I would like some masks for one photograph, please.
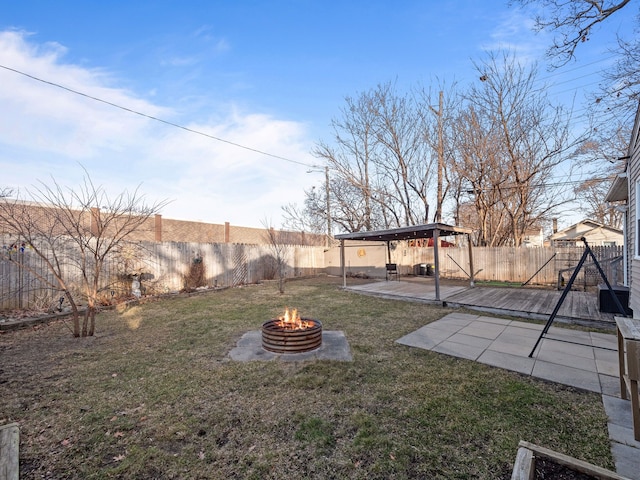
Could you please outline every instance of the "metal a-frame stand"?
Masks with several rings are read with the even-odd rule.
[[[532,357],[541,341],[548,331],[571,288],[579,272],[583,266],[588,256],[590,256],[607,287],[610,294],[618,309],[622,316],[627,317],[626,312],[619,299],[613,290],[604,272],[584,237],[580,240],[585,244],[585,249],[581,258],[570,279],[567,283],[560,298],[540,335],[528,357]],[[575,342],[567,342],[571,343]]]

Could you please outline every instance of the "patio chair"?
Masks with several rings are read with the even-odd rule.
[[[388,281],[392,275],[395,275],[397,280],[399,281],[399,275],[397,267],[397,264],[393,263],[390,263],[386,264],[386,280]]]

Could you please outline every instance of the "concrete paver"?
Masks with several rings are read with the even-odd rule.
[[[485,316],[479,316],[476,321],[479,322],[485,322],[497,324],[502,325],[508,325],[512,323],[512,322],[513,321],[504,319]]]
[[[620,431],[620,442],[638,448],[640,448],[640,441],[636,441],[633,435],[631,410],[628,407],[629,401],[620,398],[610,397],[606,397],[602,399],[608,414],[610,426],[616,426],[625,431]]]
[[[501,352],[497,351],[487,350],[479,356],[477,360],[478,362],[497,367],[504,368],[505,364],[511,365],[509,369],[527,375],[531,375],[535,364],[535,359],[524,356]]]
[[[475,336],[466,334],[461,331],[460,333],[456,333],[452,335],[448,338],[448,341],[465,345],[482,348],[483,350],[487,348],[493,341],[492,339]]]
[[[595,373],[597,372],[595,359],[576,355],[569,352],[562,352],[551,350],[542,350],[536,355],[537,360],[546,362],[560,366],[564,366]]]
[[[584,344],[591,345],[591,338],[590,332],[586,332],[577,330],[563,328],[551,326],[548,331],[547,338],[555,338],[559,340],[562,340]]]
[[[476,321],[460,330],[460,332],[466,334],[494,340],[506,329],[506,325],[480,321]]]
[[[522,357],[527,357],[531,349],[531,343],[525,344],[511,342],[501,337],[493,342],[487,350],[490,351],[509,354]]]
[[[431,349],[452,335],[454,331],[450,331],[433,328],[427,325],[408,335],[397,340],[398,343],[410,346]]]
[[[618,357],[617,352],[608,350],[594,349],[594,354],[598,372],[608,375],[618,377],[619,373]]]
[[[542,341],[547,343],[544,349],[538,351],[539,353],[546,352],[562,353],[568,355],[591,360],[594,360],[594,348],[590,345],[590,340],[588,337],[584,340],[589,343],[582,344],[574,343],[568,343],[564,341],[558,341],[550,340],[546,338]]]
[[[485,348],[479,347],[475,347],[452,342],[445,340],[434,347],[430,350],[437,352],[470,360],[476,360],[483,352]]]
[[[615,352],[617,351],[617,339],[615,335],[607,334],[596,332],[591,332],[590,334],[592,341],[592,345],[597,347],[610,349]]]
[[[603,397],[607,396],[620,398],[620,384],[618,375],[612,376],[600,373],[598,375],[600,380],[601,390]]]
[[[616,466],[617,473],[630,479],[636,480],[640,477],[639,471],[640,467],[638,464],[639,452],[638,448],[631,447],[626,445],[614,442],[612,444],[612,453]]]
[[[600,379],[595,371],[589,371],[569,366],[561,365],[557,363],[551,363],[537,359],[534,368],[532,372],[532,376],[554,382],[598,393],[601,393]]]

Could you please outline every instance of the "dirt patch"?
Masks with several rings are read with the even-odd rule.
[[[582,473],[563,465],[561,465],[552,460],[540,457],[537,457],[535,463],[535,475],[534,480],[598,480],[594,476]]]

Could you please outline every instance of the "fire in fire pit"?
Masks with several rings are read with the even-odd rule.
[[[296,309],[289,310],[287,307],[284,315],[276,319],[270,320],[262,324],[262,347],[266,350],[277,353],[297,353],[309,351],[319,348],[322,343],[322,323],[316,320],[300,317]]]

